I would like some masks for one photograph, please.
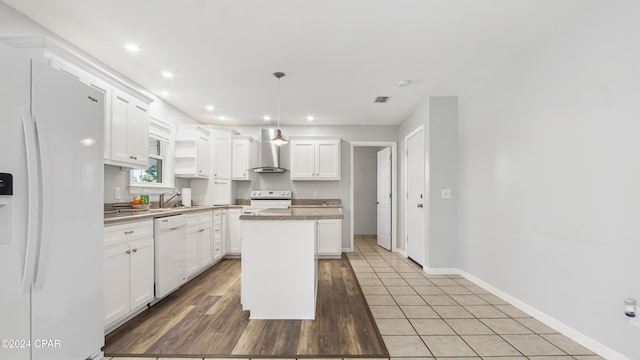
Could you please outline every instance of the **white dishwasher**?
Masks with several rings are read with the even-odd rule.
[[[187,219],[185,215],[177,215],[166,217],[158,218],[154,220],[155,260],[155,297],[159,299],[164,297],[185,283],[187,279]]]

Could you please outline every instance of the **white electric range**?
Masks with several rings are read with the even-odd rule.
[[[290,190],[255,190],[251,192],[251,205],[243,207],[243,214],[252,214],[267,209],[288,209],[292,202],[291,199],[292,195]]]

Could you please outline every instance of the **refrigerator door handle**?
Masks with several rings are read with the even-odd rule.
[[[23,109],[21,114],[25,144],[27,167],[28,201],[27,230],[27,238],[24,269],[22,283],[22,291],[25,295],[30,292],[35,279],[40,235],[41,197],[40,166],[39,155],[37,147],[36,131],[34,123],[29,112]]]
[[[47,229],[47,220],[50,219],[44,217],[42,209],[46,206],[47,198],[45,197],[44,186],[44,169],[43,164],[50,164],[49,155],[47,151],[43,151],[38,129],[38,112],[33,112],[33,118],[35,126],[35,143],[37,151],[38,165],[39,206],[38,219],[38,233],[36,251],[37,251],[35,267],[34,284],[33,289],[37,291],[42,289],[44,279],[47,255],[47,243],[43,242],[44,234],[50,233]]]

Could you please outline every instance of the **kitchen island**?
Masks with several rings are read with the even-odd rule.
[[[250,215],[242,215],[242,259],[241,298],[243,310],[250,310],[250,319],[315,319],[317,283],[317,267],[316,246],[318,221],[329,219],[343,219],[342,208],[290,208],[288,209],[269,209]]]

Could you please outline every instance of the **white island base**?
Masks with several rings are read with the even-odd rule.
[[[315,220],[275,220],[243,220],[242,253],[241,301],[244,310],[250,310],[250,319],[315,319],[317,283],[317,261],[315,255]]]

